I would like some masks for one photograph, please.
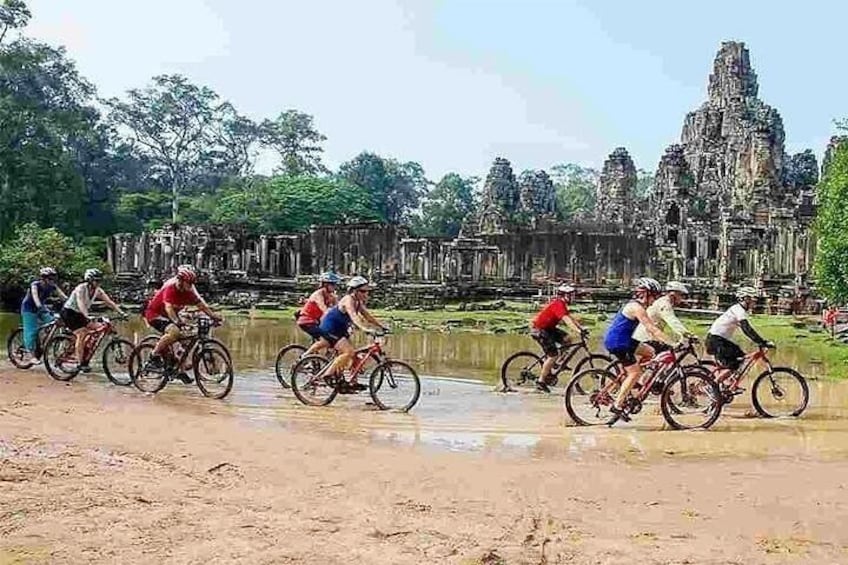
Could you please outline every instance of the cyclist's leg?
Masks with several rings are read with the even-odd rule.
[[[549,379],[550,374],[557,358],[558,352],[558,344],[554,332],[547,330],[535,330],[531,333],[531,337],[539,344],[545,355],[545,358],[543,362],[539,379],[540,383],[545,384]]]
[[[30,312],[21,312],[23,331],[23,337],[24,347],[29,355],[32,356],[36,350],[37,336],[39,327],[37,314]]]
[[[330,342],[323,338],[318,324],[313,324],[305,325],[298,324],[299,329],[300,329],[312,338],[312,344],[303,355],[315,354],[319,353],[330,346]]]
[[[719,369],[716,373],[716,380],[719,384],[726,380],[735,371],[741,366],[741,358],[745,355],[739,346],[732,342],[719,336],[710,334],[707,339],[706,350],[708,354],[712,355]]]
[[[346,336],[345,337],[341,337],[335,342],[334,347],[338,353],[325,373],[328,375],[335,374],[340,375],[343,371],[349,367],[355,355],[355,349]]]
[[[620,363],[623,369],[625,376],[614,402],[614,408],[621,410],[633,386],[638,380],[642,372],[641,367],[636,359],[635,352],[636,348],[628,348],[628,349],[609,351]]]

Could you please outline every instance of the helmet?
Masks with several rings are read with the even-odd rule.
[[[759,294],[755,288],[748,286],[743,286],[738,289],[735,294],[736,298],[740,300],[748,298],[758,298]]]
[[[668,292],[679,292],[683,294],[688,294],[689,292],[688,287],[683,283],[676,281],[670,281],[666,283],[665,290]]]
[[[319,279],[320,283],[324,284],[324,283],[336,285],[340,283],[341,279],[336,273],[332,272],[326,272],[321,275]]]
[[[652,278],[648,277],[642,277],[635,280],[634,285],[634,290],[638,291],[641,290],[647,291],[650,294],[659,294],[662,292],[662,288],[658,281]]]
[[[369,281],[365,277],[359,276],[355,276],[347,282],[347,287],[349,291],[357,290],[364,287],[369,286]]]
[[[87,269],[84,274],[84,281],[89,282],[102,279],[103,275],[102,271],[96,268]]]
[[[176,276],[178,280],[193,284],[197,281],[197,276],[193,268],[189,265],[181,265],[177,268],[177,272]]]
[[[567,294],[576,292],[576,288],[568,284],[560,284],[556,289],[556,293],[559,294]]]
[[[54,268],[50,267],[44,267],[40,269],[39,273],[41,277],[47,277],[56,276],[57,274],[56,270]]]

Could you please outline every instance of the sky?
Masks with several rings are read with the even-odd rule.
[[[516,171],[570,162],[599,167],[614,147],[627,147],[639,169],[654,170],[666,146],[679,140],[684,115],[703,103],[713,59],[722,40],[745,41],[759,79],[760,97],[782,114],[789,153],[811,148],[820,156],[834,131],[833,120],[848,116],[848,79],[840,47],[848,2],[810,0],[782,4],[757,0],[712,0],[708,3],[650,0],[445,0],[144,0],[27,0],[34,17],[26,33],[54,45],[64,45],[84,76],[96,84],[102,97],[120,96],[128,89],[144,86],[154,74],[179,73],[211,88],[253,119],[271,118],[292,108],[314,115],[316,127],[327,136],[324,163],[333,168],[364,150],[403,160],[419,161],[433,180],[450,171],[483,177],[495,156],[508,157]]]

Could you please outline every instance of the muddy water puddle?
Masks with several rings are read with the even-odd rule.
[[[277,426],[332,435],[349,435],[363,440],[409,448],[506,454],[524,457],[622,457],[635,461],[669,457],[700,457],[723,456],[762,457],[768,455],[837,458],[848,456],[848,384],[811,380],[811,406],[803,418],[792,420],[767,420],[745,417],[751,409],[749,396],[743,396],[726,409],[718,423],[709,432],[666,432],[657,405],[649,403],[633,421],[610,430],[605,427],[583,428],[571,425],[563,411],[561,389],[549,396],[536,393],[497,393],[495,385],[501,361],[517,349],[534,348],[527,336],[405,332],[391,337],[386,348],[393,356],[411,362],[423,376],[421,400],[411,414],[380,412],[370,405],[367,393],[338,397],[329,408],[303,407],[288,390],[282,390],[272,372],[277,349],[293,341],[304,342],[289,322],[240,319],[217,331],[215,336],[227,343],[233,353],[237,374],[234,390],[224,402],[203,398],[194,385],[171,384],[152,400],[180,410],[225,414],[262,426]],[[79,376],[74,387],[92,387],[109,396],[141,394],[134,389],[113,387],[99,374]],[[121,333],[135,340],[147,333],[137,320],[123,327]],[[0,315],[0,333],[7,335],[10,317]],[[810,367],[800,367],[809,375]]]

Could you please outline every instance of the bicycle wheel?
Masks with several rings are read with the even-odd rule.
[[[218,399],[223,399],[231,392],[234,382],[234,373],[231,361],[220,348],[219,344],[205,344],[195,352],[193,362],[193,369],[197,386],[206,397]]]
[[[790,368],[776,367],[761,373],[754,382],[752,389],[752,399],[755,410],[762,416],[767,418],[778,417],[798,417],[806,408],[809,401],[809,389],[805,378],[800,373]]]
[[[674,429],[679,430],[701,428],[706,429],[712,426],[720,415],[723,404],[718,386],[708,373],[701,371],[687,371],[679,371],[668,380],[661,395],[660,401],[662,414],[667,423]]]
[[[307,348],[299,344],[290,344],[280,349],[275,362],[275,373],[278,381],[283,388],[290,388],[289,379],[294,366],[307,349]]]
[[[29,369],[35,364],[31,361],[26,361],[27,351],[24,346],[23,339],[23,328],[18,328],[9,335],[7,342],[7,354],[10,361],[14,366],[20,369]]]
[[[419,399],[421,391],[420,379],[413,368],[404,362],[393,360],[387,360],[376,367],[371,373],[369,381],[369,391],[374,402],[381,410],[397,410],[406,412],[413,408]]]
[[[614,374],[602,369],[593,368],[585,370],[577,374],[571,379],[566,387],[564,399],[566,411],[572,420],[579,425],[592,425],[605,424],[612,417],[611,408],[617,392],[621,384]]]
[[[79,372],[79,365],[74,361],[75,355],[75,347],[76,337],[72,335],[60,335],[53,336],[46,344],[43,359],[47,370],[51,377],[60,381],[69,381],[76,377]]]
[[[519,387],[528,385],[534,385],[541,373],[542,362],[542,358],[534,353],[527,351],[523,351],[514,354],[507,359],[503,364],[501,370],[501,380],[505,391],[515,390],[515,387]]]
[[[331,403],[338,393],[338,380],[335,376],[327,377],[322,374],[323,369],[330,363],[327,359],[319,355],[310,355],[300,359],[293,368],[290,377],[290,384],[293,392],[301,403],[311,406],[325,406]]]
[[[106,376],[112,383],[121,386],[128,386],[132,384],[132,379],[129,368],[129,361],[135,344],[124,338],[113,338],[103,350],[102,357],[102,365]]]
[[[614,361],[610,356],[601,354],[591,354],[579,360],[572,372],[572,375],[576,375],[584,370],[592,368],[599,369],[606,369]]]
[[[167,375],[164,369],[152,369],[148,367],[148,361],[155,347],[155,343],[143,342],[137,345],[133,350],[130,356],[129,365],[129,373],[135,387],[142,392],[149,393],[157,393],[165,387],[168,381]]]

